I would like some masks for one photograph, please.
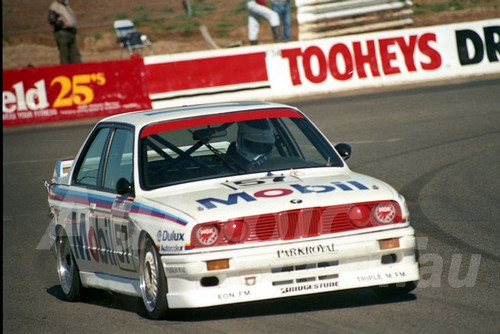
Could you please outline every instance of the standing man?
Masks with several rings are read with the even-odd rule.
[[[269,21],[272,30],[273,36],[275,42],[279,41],[279,30],[280,22],[279,15],[275,12],[269,8],[259,3],[264,3],[260,0],[258,4],[256,0],[246,0],[246,2],[248,13],[248,31],[250,44],[254,45],[258,44],[258,35],[260,27],[259,18],[262,17]]]
[[[276,12],[277,12],[279,16],[282,23],[283,28],[283,32],[282,41],[290,41],[291,39],[290,29],[291,23],[291,0],[271,0],[271,9]]]
[[[49,9],[48,21],[54,27],[54,35],[60,55],[60,64],[77,63],[81,62],[81,56],[76,42],[77,24],[76,15],[69,5],[69,0],[55,0],[51,5]]]

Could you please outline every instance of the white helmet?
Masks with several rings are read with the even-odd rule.
[[[274,145],[275,141],[273,130],[270,123],[267,119],[256,120],[246,121],[238,123],[239,130],[236,145],[236,151],[244,158],[249,161],[255,161],[263,157],[268,157]]]

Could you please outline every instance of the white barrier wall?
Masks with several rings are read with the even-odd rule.
[[[185,104],[242,100],[271,100],[365,88],[390,86],[421,82],[500,73],[500,19],[487,20],[429,27],[389,31],[299,42],[283,43],[245,47],[237,49],[217,50],[182,55],[145,57],[145,61],[148,83],[155,89],[151,96],[155,108]],[[183,85],[169,86],[162,93],[162,82],[156,82],[160,78],[183,81]],[[203,94],[203,87],[209,87],[209,94]],[[177,68],[183,68],[185,73],[173,71]],[[162,74],[162,66],[169,71]],[[187,86],[185,80],[191,80]]]
[[[302,41],[337,36],[407,27],[413,24],[412,16],[413,12],[412,7],[413,3],[409,0],[296,0],[298,28],[298,39]]]

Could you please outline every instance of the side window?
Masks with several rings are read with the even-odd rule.
[[[74,182],[80,185],[93,187],[97,187],[98,183],[98,178],[100,165],[102,161],[102,157],[109,134],[110,130],[109,128],[101,128],[93,138],[91,143],[88,147],[84,157],[74,177]]]
[[[130,130],[117,128],[112,138],[109,154],[104,174],[104,189],[115,191],[117,181],[121,178],[126,178],[131,184],[133,180],[132,176],[133,170],[133,132]]]

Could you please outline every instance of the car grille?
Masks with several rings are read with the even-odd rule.
[[[371,212],[375,206],[381,202],[376,201],[333,206],[308,208],[278,212],[232,219],[227,222],[222,222],[218,221],[201,224],[197,226],[215,225],[220,232],[218,240],[212,246],[220,246],[226,244],[233,244],[224,237],[223,229],[224,224],[236,220],[244,221],[248,226],[248,234],[241,243],[257,242],[279,240],[290,240],[315,237],[321,235],[352,231],[385,225],[378,222],[371,216],[369,220],[362,224],[352,222],[349,218],[349,210],[354,206],[367,206]],[[397,211],[396,216],[391,224],[397,224],[405,221],[401,214],[401,210],[397,202],[392,202],[395,206]],[[196,238],[194,231],[191,237],[191,248],[204,247]]]
[[[327,262],[323,262],[300,265],[280,267],[271,269],[271,273],[274,274],[279,275],[283,273],[297,273],[300,277],[293,279],[273,280],[272,284],[275,286],[292,284],[295,283],[303,283],[307,282],[320,281],[338,278],[338,274],[318,275],[311,275],[311,269],[322,268],[335,267],[339,265],[339,261],[329,261]],[[305,275],[300,275],[303,271]]]

